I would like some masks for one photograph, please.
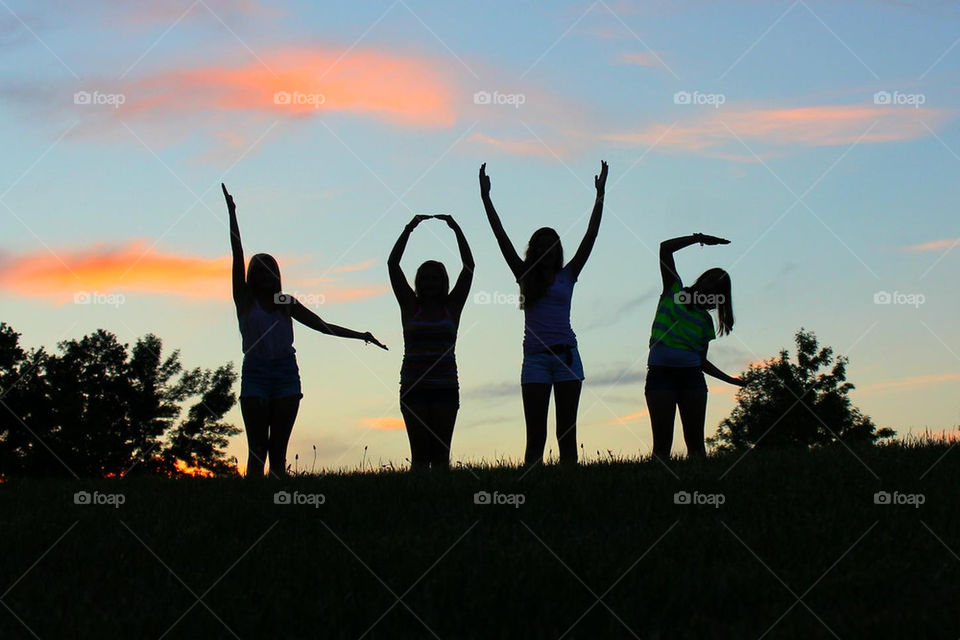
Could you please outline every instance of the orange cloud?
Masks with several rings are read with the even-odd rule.
[[[642,410],[623,416],[613,418],[602,423],[605,425],[620,425],[637,421],[641,418],[648,416],[649,414],[647,409],[642,409]]]
[[[372,258],[357,264],[339,266],[333,269],[333,273],[339,273],[360,271],[365,270],[374,265],[377,261]]]
[[[661,61],[652,51],[641,52],[637,52],[623,51],[617,60],[618,62],[632,65],[648,67],[658,67],[663,65]]]
[[[949,382],[960,380],[960,373],[947,373],[945,374],[933,374],[910,377],[859,387],[859,391],[863,392],[886,391],[899,391],[929,386],[945,382]]]
[[[401,430],[405,428],[405,424],[402,418],[390,417],[380,417],[378,418],[365,418],[360,421],[361,425],[370,428],[385,430]]]
[[[242,66],[212,66],[168,71],[132,81],[120,88],[126,97],[126,103],[116,111],[119,118],[159,114],[167,116],[197,112],[215,114],[239,112],[276,116],[307,117],[338,112],[366,115],[394,123],[427,127],[447,127],[456,121],[455,87],[438,64],[421,57],[396,55],[373,49],[355,49],[345,56],[337,49],[301,48],[266,53]]]
[[[229,299],[231,258],[227,256],[212,258],[161,252],[149,246],[146,241],[140,240],[117,246],[97,245],[84,249],[68,249],[52,252],[44,250],[4,257],[0,262],[0,290],[28,297],[52,298],[62,303],[71,301],[79,294],[107,294],[133,291],[166,294],[192,298]],[[385,286],[325,287],[315,294],[325,303],[343,302],[381,295],[389,289]],[[297,279],[284,278],[292,283],[291,292],[296,296]]]
[[[915,252],[936,251],[951,248],[960,243],[960,238],[955,239],[945,239],[932,241],[925,243],[903,247],[900,249],[903,251]]]
[[[955,117],[955,112],[939,109],[870,105],[839,105],[773,109],[735,109],[725,106],[714,108],[710,106],[683,106],[695,110],[696,116],[672,125],[656,123],[638,131],[618,132],[605,135],[604,139],[623,144],[671,148],[676,150],[721,155],[724,149],[733,148],[740,154],[743,149],[738,138],[747,144],[822,146],[848,145],[858,141],[862,143],[879,143],[916,139],[930,134],[927,125],[934,128]],[[745,159],[739,155],[729,159]]]
[[[561,157],[567,155],[565,151],[559,148],[553,152],[537,140],[510,140],[494,138],[481,133],[475,133],[468,138],[467,141],[481,143],[514,154],[554,158],[554,153]]]

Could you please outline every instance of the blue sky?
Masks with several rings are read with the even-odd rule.
[[[218,187],[222,179],[236,198],[246,254],[266,250],[279,258],[287,289],[325,301],[315,309],[331,322],[373,332],[391,347],[389,353],[295,329],[305,396],[289,452],[310,460],[316,444],[319,464],[354,466],[362,459],[403,461],[407,437],[395,427],[402,341],[397,306],[387,290],[386,255],[412,214],[449,212],[461,222],[477,259],[473,293],[517,293],[483,215],[475,174],[486,161],[494,200],[518,251],[538,226],[556,227],[570,256],[585,229],[601,158],[611,163],[604,220],[596,248],[575,289],[573,318],[588,378],[581,402],[580,437],[586,450],[647,454],[652,446],[641,386],[659,276],[653,250],[662,239],[699,231],[731,238],[730,246],[686,248],[676,259],[686,281],[713,265],[731,271],[736,331],[711,346],[711,359],[732,374],[789,346],[801,326],[849,357],[854,402],[878,423],[902,433],[950,429],[957,425],[960,338],[954,282],[960,251],[955,251],[960,139],[958,128],[959,8],[948,2],[705,2],[461,3],[389,2],[274,3],[201,1],[121,3],[9,2],[0,8],[0,70],[4,95],[0,161],[0,295],[6,320],[34,347],[106,327],[127,342],[153,331],[191,367],[241,361],[240,339],[229,295],[226,213]],[[471,304],[464,313],[458,350],[462,399],[453,458],[519,457],[524,440],[519,384],[523,314],[510,304]],[[438,221],[417,229],[403,263],[409,275],[427,257],[459,269],[453,235]],[[734,405],[734,388],[712,381],[706,428],[710,433]],[[124,296],[121,305],[73,303],[78,290]],[[322,105],[277,103],[276,92],[322,97]],[[477,91],[501,97],[502,104],[476,104]],[[891,304],[875,304],[874,295],[898,292]],[[229,450],[244,458],[242,435]],[[93,95],[90,105],[74,101],[77,92]]]

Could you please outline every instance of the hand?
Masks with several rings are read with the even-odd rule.
[[[439,214],[432,216],[435,218],[443,221],[447,223],[450,228],[455,230],[458,226],[456,222],[451,215],[447,214]]]
[[[480,187],[481,195],[485,196],[489,195],[491,187],[490,178],[486,175],[485,168],[485,162],[481,166],[479,174]]]
[[[384,350],[388,350],[387,346],[379,342],[370,332],[363,333],[363,339],[366,344],[372,343],[376,345]]]
[[[226,200],[227,205],[229,213],[235,213],[236,207],[232,195],[228,193],[227,189],[223,183],[221,183],[222,191]]]
[[[731,242],[729,240],[721,238],[714,236],[702,234],[695,234],[701,244],[710,245],[728,244]]]
[[[407,229],[412,230],[423,221],[431,218],[435,216],[422,214],[416,214],[413,218],[407,225]]]
[[[602,168],[599,176],[595,176],[595,186],[598,194],[603,195],[605,191],[605,185],[607,177],[608,171],[608,165],[605,161],[601,161]]]

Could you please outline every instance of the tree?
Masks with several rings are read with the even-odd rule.
[[[26,352],[19,346],[19,335],[4,323],[0,325],[0,475],[25,476],[75,474],[88,477],[123,476],[130,472],[178,475],[177,460],[223,474],[236,472],[223,453],[229,437],[241,431],[222,419],[236,401],[231,389],[237,377],[230,363],[213,371],[200,369],[184,370],[177,350],[164,359],[161,340],[151,333],[139,339],[131,350],[108,331],[100,330],[79,339],[59,342],[57,355],[40,349]],[[179,420],[184,406],[192,401],[185,418]]]
[[[790,361],[787,349],[780,351],[779,356],[751,366],[741,375],[748,383],[736,393],[737,404],[730,416],[722,421],[716,435],[708,439],[708,443],[720,450],[737,450],[758,447],[821,447],[840,442],[871,444],[894,435],[893,429],[885,428],[878,429],[870,419],[853,406],[847,394],[856,387],[845,380],[848,357],[834,356],[832,347],[819,347],[815,334],[802,328],[795,335],[797,354],[796,363]]]

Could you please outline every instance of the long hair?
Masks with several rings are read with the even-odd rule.
[[[732,305],[732,296],[731,279],[728,273],[720,268],[711,268],[701,274],[691,288],[697,291],[713,295],[714,299],[708,303],[717,311],[718,324],[717,335],[721,336],[730,333],[734,325],[734,317]]]
[[[259,253],[252,256],[248,265],[246,280],[247,285],[251,293],[258,298],[269,298],[270,311],[277,308],[278,297],[282,289],[279,265],[274,257],[265,253]]]
[[[552,282],[553,274],[560,271],[563,267],[563,252],[559,234],[553,228],[544,227],[535,231],[532,235],[527,246],[523,268],[524,272],[520,280],[520,308],[523,309],[534,303],[545,295]],[[540,247],[548,242],[550,249],[556,248],[552,268],[549,272],[541,268],[545,253]]]
[[[443,263],[435,260],[428,260],[421,264],[416,273],[414,284],[414,289],[418,304],[421,304],[426,300],[422,294],[422,279],[427,272],[432,269],[436,270],[441,279],[443,292],[439,297],[439,301],[442,305],[446,304],[449,293],[449,276]]]

